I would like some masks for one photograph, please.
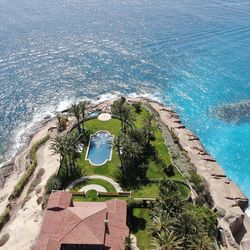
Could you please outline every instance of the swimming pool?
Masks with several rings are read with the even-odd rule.
[[[96,134],[90,136],[90,140],[89,145],[87,151],[85,160],[88,160],[92,165],[96,166],[100,166],[111,160],[112,156],[112,146],[113,136],[107,131],[99,131],[95,133]]]

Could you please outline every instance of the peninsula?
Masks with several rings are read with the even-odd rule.
[[[203,244],[204,248],[199,249],[213,249],[216,245],[224,249],[250,249],[250,222],[244,211],[248,206],[248,199],[232,181],[228,179],[224,171],[212,157],[207,153],[198,137],[185,127],[173,109],[155,101],[145,98],[117,97],[97,104],[90,102],[81,102],[73,105],[56,117],[46,120],[34,135],[25,149],[1,169],[2,183],[0,203],[0,224],[1,228],[0,243],[2,249],[45,249],[44,240],[56,249],[73,249],[76,244],[101,245],[116,250],[118,246],[127,249],[162,249],[160,244],[172,244],[173,249],[197,249],[196,246]],[[67,235],[63,230],[63,225],[59,240],[56,226],[48,226],[50,218],[61,218],[58,211],[62,211],[64,217],[82,226],[73,235]],[[91,208],[92,212],[87,215],[104,222],[103,227],[93,228],[93,233],[87,225],[91,224],[87,219],[86,211]],[[82,239],[75,235],[80,233],[90,236]],[[122,228],[122,233],[115,235],[116,228]],[[191,224],[194,228],[193,233],[188,229]],[[99,231],[98,236],[93,236],[94,231]],[[111,231],[107,237],[107,228]],[[122,218],[117,224],[117,218]],[[113,211],[114,206],[118,209]]]

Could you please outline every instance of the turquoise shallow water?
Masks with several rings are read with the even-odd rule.
[[[217,160],[232,179],[236,181],[243,191],[250,197],[250,122],[232,123],[223,121],[213,116],[210,110],[222,104],[250,99],[250,2],[246,0],[233,0],[229,1],[215,0],[128,0],[121,1],[111,0],[50,0],[0,0],[0,108],[0,144],[1,160],[3,161],[15,152],[24,140],[23,133],[27,126],[31,129],[42,118],[56,109],[61,109],[76,99],[84,97],[91,98],[109,93],[140,94],[153,96],[176,108],[185,124],[199,136],[207,149]]]

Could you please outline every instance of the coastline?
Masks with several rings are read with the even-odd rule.
[[[224,209],[226,213],[224,217],[219,219],[219,225],[224,229],[228,244],[229,249],[238,249],[238,245],[234,237],[241,231],[243,223],[248,234],[250,231],[250,225],[248,218],[244,212],[248,205],[248,200],[233,181],[227,178],[224,171],[214,159],[208,154],[197,136],[185,127],[174,110],[157,101],[143,97],[128,97],[127,100],[132,103],[139,101],[143,104],[148,105],[156,112],[158,122],[161,122],[178,140],[180,148],[185,151],[190,161],[199,174],[205,179],[209,186],[209,190],[215,204],[215,207]],[[56,118],[54,117],[42,122],[20,151],[16,155],[10,164],[5,164],[0,169],[1,177],[5,179],[5,183],[1,193],[0,214],[8,203],[8,197],[18,179],[24,174],[26,163],[26,157],[32,145],[48,134],[48,128],[56,126]],[[50,165],[45,165],[44,162],[52,161],[53,166],[58,167],[57,156],[52,156],[49,152],[49,142],[44,146],[38,150],[39,166],[43,166],[47,170]],[[42,210],[34,207],[36,196],[29,202],[33,202],[33,211],[36,218],[33,222],[32,226],[36,228],[35,232],[30,232],[33,244],[39,231],[42,220]],[[91,102],[90,109],[99,109],[104,110],[113,103],[112,102],[118,98],[118,96],[97,103]],[[11,229],[13,233],[18,231],[12,226],[18,222],[14,221],[21,215],[19,213],[7,224]],[[46,175],[42,182],[45,186],[46,180],[50,176]],[[25,219],[28,227],[28,218],[26,215]],[[250,244],[246,239],[245,244]],[[27,207],[31,204],[27,202]],[[72,128],[69,126],[68,131]],[[17,238],[21,240],[21,236]],[[35,222],[36,226],[33,225]]]

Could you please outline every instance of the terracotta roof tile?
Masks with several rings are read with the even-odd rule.
[[[47,206],[47,209],[57,208],[61,208],[62,209],[66,208],[70,206],[72,201],[72,194],[70,192],[58,191],[59,192],[55,192],[51,193]]]
[[[61,244],[77,244],[84,245],[88,244],[97,247],[105,244],[105,246],[114,250],[123,249],[123,243],[124,239],[128,234],[128,229],[126,225],[126,220],[127,206],[125,201],[119,200],[113,200],[106,202],[80,202],[72,203],[69,199],[73,196],[67,192],[59,192],[51,194],[49,203],[49,207],[46,211],[42,227],[36,246],[35,250],[60,250]],[[107,217],[107,227],[105,227],[105,221]],[[67,203],[70,207],[65,207]],[[55,208],[61,208],[59,209],[53,209]]]

